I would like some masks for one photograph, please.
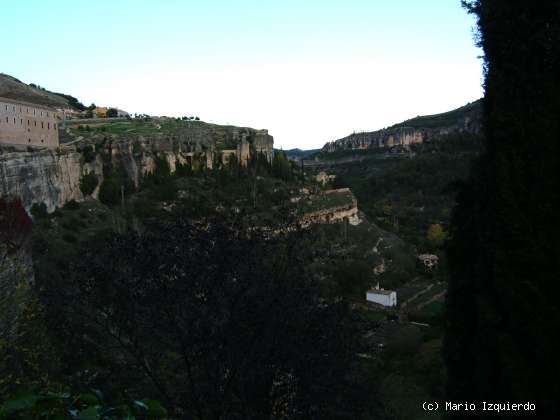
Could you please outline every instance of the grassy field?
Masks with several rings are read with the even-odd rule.
[[[76,124],[70,124],[69,128],[73,130],[78,135],[87,138],[100,134],[107,135],[117,135],[121,138],[143,136],[166,135],[171,135],[181,130],[205,127],[209,127],[209,125],[201,121],[186,121],[171,119],[166,119],[162,120],[152,119],[145,120],[141,119],[132,119],[125,121],[116,121],[100,122],[96,120],[91,123],[83,122]],[[63,139],[70,140],[66,134],[62,134]]]

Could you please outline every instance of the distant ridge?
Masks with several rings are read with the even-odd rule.
[[[414,128],[432,128],[450,126],[459,123],[468,116],[479,118],[482,111],[482,98],[471,103],[465,105],[454,110],[442,113],[424,116],[419,116],[395,125],[389,128],[409,127]]]
[[[318,152],[322,149],[314,149],[304,150],[297,148],[293,148],[295,149],[286,150],[285,152],[288,157],[294,159],[299,159],[306,158]]]
[[[332,152],[340,150],[371,149],[399,146],[407,147],[412,144],[423,143],[453,133],[462,133],[479,134],[481,130],[482,114],[482,99],[473,102],[454,110],[438,114],[416,117],[378,131],[354,133],[341,139],[326,143],[322,150],[324,152]]]

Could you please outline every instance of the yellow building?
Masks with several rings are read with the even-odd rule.
[[[96,107],[93,111],[93,117],[96,118],[106,118],[108,109],[107,107]]]

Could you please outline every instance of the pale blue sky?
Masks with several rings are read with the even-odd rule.
[[[206,121],[270,129],[277,147],[315,148],[354,131],[378,129],[417,115],[450,110],[482,96],[480,51],[475,47],[472,38],[473,18],[460,8],[460,0],[300,0],[268,1],[264,0],[152,1],[47,1],[1,1],[0,37],[4,40],[0,57],[0,71],[14,76],[27,83],[33,82],[52,90],[72,94],[86,104],[117,106],[130,112],[172,116],[197,115]]]

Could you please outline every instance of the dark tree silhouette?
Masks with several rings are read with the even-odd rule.
[[[560,66],[560,0],[527,1],[481,0],[462,3],[478,17],[479,41],[485,55],[484,129],[486,140],[486,151],[476,166],[472,178],[462,190],[455,213],[449,252],[451,275],[448,299],[448,323],[445,354],[449,372],[448,393],[451,399],[489,399],[505,401],[534,401],[541,416],[560,419],[560,356],[560,303],[560,247],[559,200]]]
[[[19,250],[26,244],[32,229],[32,222],[23,205],[21,199],[17,198],[7,199],[0,197],[0,241],[2,258]]]
[[[352,362],[358,350],[354,325],[343,304],[329,304],[319,299],[314,286],[304,275],[302,259],[294,241],[286,240],[265,241],[241,237],[233,231],[215,225],[195,226],[183,221],[169,225],[152,227],[145,235],[128,234],[108,241],[82,255],[64,275],[64,279],[42,279],[43,298],[51,313],[51,319],[65,350],[61,350],[70,369],[75,371],[84,366],[96,374],[88,380],[102,387],[109,386],[159,398],[181,418],[219,419],[304,418],[358,418],[369,397],[358,394],[361,389]]]

